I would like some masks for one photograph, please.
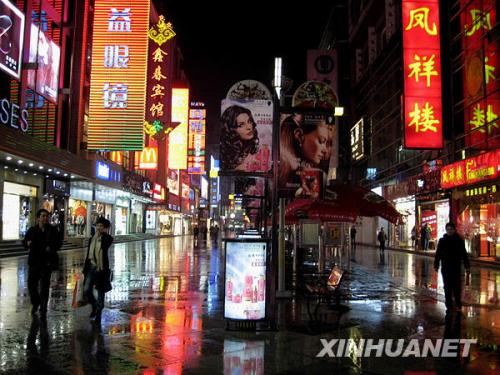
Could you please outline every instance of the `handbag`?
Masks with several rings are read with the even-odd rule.
[[[75,274],[74,278],[76,280],[74,289],[73,294],[72,307],[75,309],[82,306],[86,305],[88,303],[85,297],[84,290],[84,286],[85,278],[83,274]]]

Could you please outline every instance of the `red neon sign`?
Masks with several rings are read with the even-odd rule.
[[[440,45],[439,0],[413,1],[403,0],[403,20],[404,88],[404,113],[405,147],[409,149],[441,149],[443,145],[442,124],[442,102]]]
[[[448,165],[441,169],[441,188],[452,188],[464,185],[469,185],[480,182],[497,178],[500,174],[500,150],[494,150],[496,151],[486,153]]]

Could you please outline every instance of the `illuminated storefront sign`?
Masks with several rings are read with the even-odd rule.
[[[443,145],[442,124],[441,75],[439,13],[439,0],[414,1],[403,0],[403,44],[404,66],[404,118],[405,148],[412,149],[441,149]]]
[[[160,202],[165,202],[166,200],[166,188],[161,185],[156,183],[154,184],[153,193],[153,200]]]
[[[104,162],[100,161],[96,161],[96,168],[95,170],[96,174],[96,178],[101,180],[108,181],[121,182],[121,174],[119,171],[115,170],[108,164]]]
[[[146,75],[148,52],[149,9],[150,5],[150,0],[96,0],[94,7],[94,22],[92,56],[92,69],[90,93],[88,136],[88,150],[142,150],[144,145],[144,129]]]
[[[364,123],[362,119],[356,123],[351,130],[351,154],[353,160],[359,160],[364,157],[364,140],[363,131]]]
[[[174,88],[172,91],[172,122],[180,124],[170,133],[169,138],[168,164],[171,169],[187,169],[188,135],[189,98],[189,89],[185,88]]]
[[[463,32],[461,32],[464,63],[463,73],[464,91],[464,115],[465,141],[467,146],[482,149],[490,149],[500,147],[500,125],[497,120],[500,113],[500,81],[498,77],[498,70],[500,66],[500,59],[498,53],[498,44],[496,40],[492,40],[490,35],[497,22],[497,2],[490,0],[461,0],[461,24]]]
[[[191,109],[189,117],[189,138],[188,157],[188,173],[193,174],[203,174],[205,171],[205,142],[206,120],[206,109]]]
[[[441,188],[451,188],[463,185],[468,185],[483,181],[497,178],[500,174],[500,149],[492,152],[482,154],[472,158],[467,159],[445,166],[441,170]]]
[[[171,64],[172,44],[167,42],[176,35],[171,24],[165,22],[165,17],[161,15],[156,24],[151,25],[148,33],[149,41],[149,53],[148,76],[146,118],[144,125],[144,130],[147,135],[158,138],[167,134],[174,129],[169,120],[170,115],[166,103],[170,102],[170,95],[169,82],[171,71]]]
[[[465,192],[465,196],[468,197],[480,196],[482,195],[495,194],[499,191],[497,185],[492,185],[490,186],[483,186],[476,188],[467,189]]]
[[[8,126],[13,128],[22,130],[23,132],[27,132],[29,127],[28,120],[29,114],[26,109],[21,110],[17,104],[13,103],[6,99],[0,99],[0,123]]]
[[[14,78],[19,79],[21,71],[25,20],[25,16],[10,0],[0,0],[0,69],[7,73]]]
[[[158,170],[158,147],[146,147],[141,151],[137,151],[135,154],[136,165],[136,169],[143,170]]]

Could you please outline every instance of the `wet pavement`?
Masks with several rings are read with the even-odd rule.
[[[463,317],[456,315],[446,321],[441,277],[434,272],[431,259],[417,255],[387,251],[381,255],[376,249],[359,247],[354,254],[347,251],[331,254],[332,258],[349,272],[343,286],[349,300],[342,303],[351,309],[341,316],[339,328],[332,329],[328,323],[335,321],[336,313],[324,306],[319,309],[327,324],[314,331],[308,330],[306,307],[303,299],[283,300],[278,303],[278,332],[227,332],[222,314],[223,272],[221,251],[210,243],[194,247],[192,237],[177,237],[113,245],[111,252],[111,262],[114,274],[113,290],[106,295],[106,303],[101,326],[89,322],[90,306],[72,309],[71,304],[76,274],[82,269],[83,251],[62,252],[63,270],[53,275],[48,319],[47,323],[31,319],[29,297],[27,293],[27,257],[0,260],[0,373],[79,374],[149,374],[214,373],[235,374],[291,373],[402,374],[413,371],[429,371],[441,374],[463,373],[500,374],[500,307],[497,300],[500,287],[500,271],[473,268],[469,285],[464,288],[465,307]],[[355,352],[345,358],[316,358],[323,347],[319,339],[350,338],[436,339],[445,337],[478,339],[468,358],[453,359],[413,358],[359,358]]]

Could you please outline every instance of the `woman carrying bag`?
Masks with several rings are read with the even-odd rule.
[[[83,274],[85,275],[84,290],[85,295],[92,306],[92,311],[89,318],[96,318],[96,321],[99,321],[104,307],[105,293],[112,289],[111,282],[111,272],[109,264],[109,260],[108,251],[113,241],[113,237],[107,233],[110,226],[109,220],[101,217],[96,222],[96,233],[90,240],[84,265]],[[98,293],[97,301],[95,298],[93,291],[94,286]]]

